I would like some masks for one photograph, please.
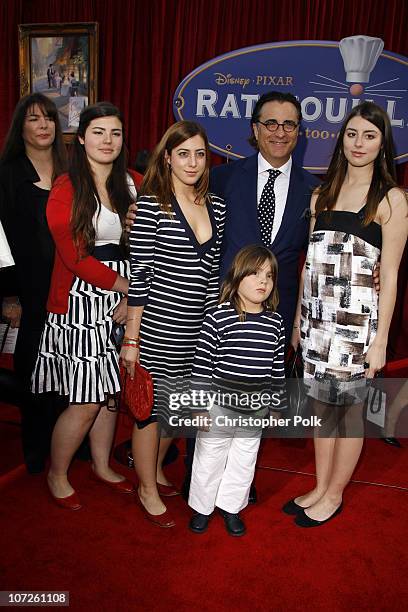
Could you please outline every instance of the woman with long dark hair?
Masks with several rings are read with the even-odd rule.
[[[133,486],[108,466],[117,413],[109,409],[120,388],[117,352],[111,336],[114,323],[123,324],[126,319],[126,298],[128,290],[128,269],[126,237],[122,231],[124,218],[129,204],[136,198],[137,174],[127,170],[122,117],[119,110],[109,102],[100,102],[84,109],[81,113],[68,175],[62,176],[54,186],[47,207],[47,217],[51,232],[56,244],[56,256],[47,307],[49,312],[41,341],[39,354],[33,376],[33,389],[38,393],[53,391],[69,398],[69,406],[58,419],[53,433],[48,484],[55,501],[62,507],[76,509],[81,507],[79,499],[68,480],[67,473],[73,455],[88,431],[90,440],[94,477],[108,486],[125,493],[133,493]]]
[[[171,440],[169,421],[170,412],[166,394],[158,391],[158,385],[179,389],[190,375],[197,341],[206,308],[216,304],[219,291],[219,258],[225,213],[223,201],[208,193],[210,154],[207,136],[199,124],[189,121],[179,121],[168,129],[152,154],[141,188],[142,197],[138,201],[137,217],[130,234],[131,274],[125,344],[121,353],[124,364],[132,376],[135,362],[139,361],[152,374],[156,387],[155,404],[151,418],[134,426],[132,451],[136,470],[140,480],[139,497],[148,519],[164,527],[172,527],[174,523],[160,497],[178,494],[162,471],[162,462]],[[167,437],[162,437],[158,451],[158,418]]]
[[[30,393],[30,378],[38,352],[39,343],[46,316],[46,303],[49,289],[54,257],[54,244],[48,228],[45,211],[52,183],[66,168],[66,154],[56,106],[49,98],[37,92],[21,98],[16,107],[0,159],[0,215],[15,263],[14,267],[2,272],[1,280],[3,300],[2,314],[12,327],[19,327],[14,356],[14,368],[21,384],[21,392],[18,400],[22,418],[22,442],[25,465],[30,473],[42,472],[48,454],[52,430],[60,405],[58,399],[49,395],[40,397]]]
[[[338,514],[342,508],[343,492],[353,473],[362,449],[361,389],[365,390],[364,378],[373,378],[385,365],[389,329],[395,303],[398,270],[408,232],[407,197],[397,186],[394,162],[394,150],[391,127],[387,113],[374,103],[364,102],[353,109],[342,126],[325,181],[312,197],[311,236],[304,271],[303,293],[299,302],[292,338],[294,346],[299,342],[299,325],[305,368],[305,381],[315,402],[315,409],[328,427],[335,427],[333,436],[329,430],[318,432],[314,440],[317,482],[313,490],[290,501],[283,508],[285,512],[297,515],[296,522],[301,527],[320,526]],[[372,271],[381,255],[379,296],[374,289]],[[351,427],[347,438],[342,431]]]

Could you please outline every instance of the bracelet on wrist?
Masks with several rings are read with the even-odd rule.
[[[140,342],[140,338],[139,336],[135,338],[126,336],[124,336],[123,341],[127,341]]]

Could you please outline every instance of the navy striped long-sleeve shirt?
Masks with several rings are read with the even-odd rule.
[[[206,314],[200,334],[193,365],[193,389],[215,392],[221,391],[221,404],[243,412],[259,409],[259,405],[253,405],[253,398],[261,393],[268,394],[282,391],[285,382],[284,361],[284,345],[285,337],[282,316],[276,312],[246,313],[245,320],[241,320],[234,308],[227,302],[212,309]],[[284,407],[271,401],[269,409]]]

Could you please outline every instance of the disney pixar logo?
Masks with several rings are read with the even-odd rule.
[[[383,50],[383,43],[381,39],[357,35],[338,41],[291,41],[267,44],[239,49],[217,57],[200,66],[183,79],[174,94],[173,107],[176,119],[195,119],[204,126],[208,134],[211,148],[214,152],[231,158],[248,157],[253,151],[247,141],[250,131],[249,121],[255,103],[261,94],[271,90],[293,93],[301,102],[303,119],[295,156],[306,169],[318,173],[326,170],[342,122],[353,107],[365,100],[374,101],[387,111],[391,121],[397,152],[396,162],[408,161],[408,140],[407,136],[408,114],[408,58]]]

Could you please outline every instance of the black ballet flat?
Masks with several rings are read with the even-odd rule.
[[[402,446],[398,439],[394,437],[390,436],[386,436],[381,438],[382,441],[387,444],[393,446],[397,448],[402,448]]]
[[[341,503],[334,513],[326,519],[322,521],[315,520],[311,518],[305,514],[304,510],[300,513],[298,513],[294,521],[296,525],[307,528],[310,527],[317,527],[322,525],[326,523],[336,517],[342,511],[343,507],[343,503]]]
[[[293,499],[289,501],[282,507],[282,510],[285,514],[294,516],[306,509],[306,508],[301,506],[296,503],[294,499]]]

